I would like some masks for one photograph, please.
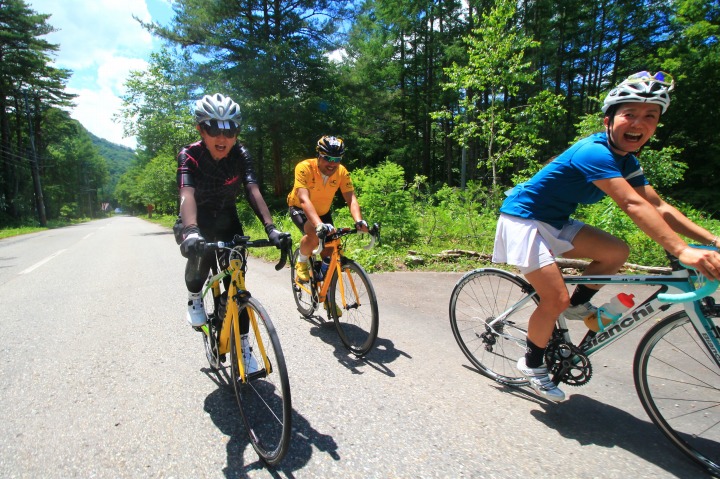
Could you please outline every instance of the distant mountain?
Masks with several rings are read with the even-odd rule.
[[[90,137],[100,156],[106,159],[108,166],[110,175],[110,179],[108,187],[108,191],[113,192],[116,185],[119,179],[132,165],[136,158],[135,151],[131,148],[113,143],[98,137],[86,130]]]

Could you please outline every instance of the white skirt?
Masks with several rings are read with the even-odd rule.
[[[546,223],[539,221],[501,214],[497,224],[492,261],[498,263],[505,263],[516,266],[523,275],[555,262],[555,257],[574,249],[572,241],[583,226],[583,222],[572,219],[561,229],[557,229]]]

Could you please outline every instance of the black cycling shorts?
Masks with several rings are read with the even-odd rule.
[[[288,211],[292,221],[300,230],[304,235],[304,226],[307,221],[307,218],[304,212],[301,208],[291,206]],[[322,223],[333,224],[332,216],[330,212],[329,212],[324,215],[320,216]]]

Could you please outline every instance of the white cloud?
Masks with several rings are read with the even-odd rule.
[[[73,76],[68,83],[68,92],[80,95],[74,100],[77,106],[70,114],[95,135],[116,143],[132,147],[136,146],[135,138],[123,138],[121,126],[111,120],[118,113],[121,102],[119,96],[125,92],[124,83],[131,70],[144,70],[147,66],[147,59],[153,48],[153,38],[132,16],[150,22],[151,17],[145,0],[29,0],[30,8],[40,13],[52,14],[47,22],[59,31],[47,35],[47,41],[60,46],[55,58],[55,66],[73,70]]]

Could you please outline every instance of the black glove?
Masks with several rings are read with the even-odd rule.
[[[196,254],[199,246],[205,242],[204,238],[200,235],[200,231],[196,225],[188,225],[183,230],[182,236],[183,240],[180,246],[181,254],[187,258]]]
[[[361,219],[361,220],[356,221],[355,225],[356,229],[361,230],[364,228],[366,230],[368,230],[368,224],[365,220]]]
[[[271,223],[265,226],[265,230],[269,240],[276,248],[281,249],[283,244],[282,241],[283,234],[277,229],[275,224]]]
[[[332,224],[328,223],[320,223],[316,228],[316,233],[319,238],[323,238],[335,231],[335,227]]]

